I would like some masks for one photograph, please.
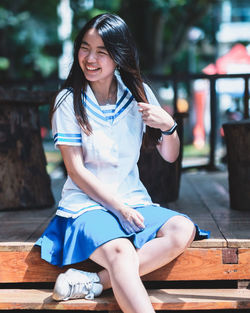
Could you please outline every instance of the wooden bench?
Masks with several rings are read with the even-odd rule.
[[[250,309],[250,291],[247,287],[250,280],[250,240],[237,240],[229,242],[221,239],[210,239],[194,242],[191,247],[175,260],[158,270],[143,277],[155,310],[194,310],[237,309]],[[54,282],[58,274],[66,270],[49,264],[40,258],[40,248],[35,246],[31,243],[0,243],[0,281],[4,287],[0,288],[0,310],[26,309],[33,310],[71,310],[116,312],[119,308],[110,290],[106,291],[99,297],[93,300],[87,300],[83,299],[57,302],[51,298],[52,289],[45,286]],[[217,288],[203,289],[199,288],[193,289],[181,288],[173,289],[170,282],[179,282],[213,281],[216,286],[216,281],[229,282],[235,282],[235,288]],[[95,272],[101,268],[89,260],[76,265],[81,269]],[[33,284],[32,289],[27,289],[30,283],[38,283],[36,288]],[[17,289],[12,283],[19,283],[19,288]],[[162,288],[155,289],[155,285]],[[46,289],[40,288],[44,285]]]
[[[210,230],[212,239],[194,242],[191,247],[175,260],[166,266],[148,275],[143,278],[155,310],[177,310],[246,309],[250,309],[250,296],[248,288],[250,280],[250,212],[243,212],[230,210],[227,183],[225,173],[199,172],[195,173],[182,173],[180,196],[178,200],[170,204],[170,208],[177,210],[190,216],[201,228]],[[57,303],[51,299],[51,295],[54,281],[59,273],[66,270],[55,267],[41,260],[39,248],[32,246],[55,213],[54,208],[39,210],[28,210],[11,212],[0,212],[1,225],[0,230],[0,311],[20,309],[41,310],[65,310],[100,311],[111,312],[119,309],[111,292],[105,292],[98,298],[92,301],[86,300],[75,300]],[[79,264],[79,268],[91,271],[95,271],[100,268],[90,261]],[[62,188],[60,180],[52,180],[52,190],[59,190],[54,194],[59,196]]]

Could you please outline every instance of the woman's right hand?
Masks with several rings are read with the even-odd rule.
[[[116,214],[123,228],[127,233],[128,234],[134,233],[141,231],[145,228],[144,221],[144,217],[136,210],[130,207],[126,206],[117,212],[117,214]]]

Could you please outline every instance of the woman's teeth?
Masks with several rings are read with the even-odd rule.
[[[95,71],[99,69],[100,68],[95,68],[86,66],[87,70],[91,71]]]

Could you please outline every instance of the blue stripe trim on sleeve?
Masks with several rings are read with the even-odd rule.
[[[56,138],[55,140],[54,138],[54,143],[62,142],[81,143],[82,142],[81,139],[74,139],[60,138]]]
[[[58,137],[68,138],[69,137],[81,138],[81,134],[77,134],[65,133],[57,133],[54,135],[54,139],[56,139]]]
[[[63,133],[56,133],[54,136],[54,142],[55,144],[59,142],[78,143],[80,143],[82,142],[82,138],[81,134]]]

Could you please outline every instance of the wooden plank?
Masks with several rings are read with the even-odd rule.
[[[34,243],[28,242],[23,242],[15,241],[11,242],[8,241],[4,242],[0,242],[0,254],[1,256],[1,252],[5,252],[9,251],[10,252],[30,252],[33,248],[34,247]]]
[[[52,218],[53,217],[50,217],[46,219],[31,233],[30,234],[29,238],[26,240],[33,243],[34,245],[37,240],[42,234],[48,225]],[[54,213],[53,214],[54,216]]]
[[[30,220],[26,222],[22,221],[22,222],[15,221],[5,222],[1,225],[0,231],[0,235],[2,242],[9,241],[24,241],[22,242],[28,241],[32,233],[36,232],[38,228],[42,225],[40,219],[38,220]]]
[[[174,280],[172,281],[179,280],[237,280],[248,279],[250,272],[249,262],[250,258],[250,249],[238,249],[238,264],[223,264],[223,249],[212,248],[206,249],[196,249],[190,248],[178,258],[160,269],[145,276],[145,280]]]
[[[57,204],[60,198],[61,190],[65,179],[52,179],[52,188],[53,194],[55,201],[55,206],[49,208],[37,209],[27,209],[19,210],[12,212],[0,212],[1,223],[0,234],[0,242],[7,242],[14,241],[24,242],[28,241],[33,242],[37,240],[44,230],[55,213]]]
[[[6,251],[14,251],[18,252],[23,251],[31,251],[34,246],[35,243],[33,241],[29,242],[15,241],[6,241],[4,242],[0,242],[0,253]],[[191,245],[192,248],[214,248],[227,247],[227,244],[225,240],[219,239],[203,239],[205,240],[194,241]],[[233,240],[235,241],[232,241],[232,247],[241,247],[241,243],[243,248],[247,248],[250,247],[250,242],[248,241],[242,240],[237,243],[237,240]]]
[[[191,248],[223,248],[227,247],[227,243],[226,240],[222,239],[215,239],[211,238],[213,239],[208,239],[193,241],[191,245]]]
[[[244,289],[157,289],[148,291],[151,301],[155,310],[201,310],[230,309],[245,309],[250,308],[250,290]],[[51,294],[51,290],[27,290],[19,289],[15,290],[3,289],[0,292],[0,309],[3,310],[17,309],[26,310],[92,310],[99,311],[106,310],[111,311],[120,310],[111,292],[104,293],[102,296],[92,300],[80,299],[57,302],[52,299]]]
[[[12,212],[2,212],[1,220],[0,237],[0,242],[9,242],[14,241],[24,242],[30,240],[31,234],[36,232],[38,229],[41,233],[43,229],[41,227],[45,221],[47,221],[49,217],[53,215],[55,210],[54,208],[48,208],[46,209],[23,210]]]
[[[38,221],[43,220],[49,217],[53,214],[55,210],[53,206],[49,208],[39,209],[26,209],[9,212],[5,211],[0,212],[1,223],[10,222],[18,222],[20,223],[29,221],[33,222],[34,221]]]
[[[247,215],[242,218],[242,220],[235,220],[232,218],[229,220],[223,222],[222,220],[220,223],[220,227],[227,240],[228,241],[234,239],[232,240],[242,239],[246,240],[250,240],[250,216]]]
[[[211,174],[207,173],[208,177],[210,177],[210,182],[208,185],[208,179],[204,179],[204,177],[200,172],[195,175],[189,175],[187,179],[188,179],[191,190],[194,188],[204,202],[208,208],[216,223],[220,231],[224,236],[226,240],[235,239],[250,239],[250,211],[242,211],[234,210],[230,209],[229,200],[229,195],[228,190],[221,182],[216,174]]]
[[[250,279],[250,269],[249,265],[250,255],[250,249],[238,249],[238,264],[223,264],[223,249],[219,248],[189,248],[180,256],[167,265],[145,276],[143,280],[155,281],[170,280],[168,281],[189,280],[235,280]],[[35,247],[28,251],[2,251],[0,254],[0,282],[54,282],[59,273],[64,271],[69,267],[61,268],[52,265],[40,259],[40,247]],[[90,261],[79,263],[74,267],[93,272],[100,270],[100,267]]]
[[[191,173],[183,173],[181,179],[181,183],[179,199],[177,201],[167,204],[170,208],[179,212],[188,215],[192,219],[194,223],[198,224],[201,229],[210,230],[212,239],[220,239],[221,247],[226,246],[226,242],[225,239],[218,228],[217,224],[214,219],[204,202],[195,188],[191,184],[190,186],[189,176],[198,175],[198,173],[193,174]],[[206,176],[203,177],[207,184]],[[216,241],[217,245],[217,247],[220,241]]]
[[[227,239],[228,245],[228,247],[237,248],[250,248],[250,239]]]

